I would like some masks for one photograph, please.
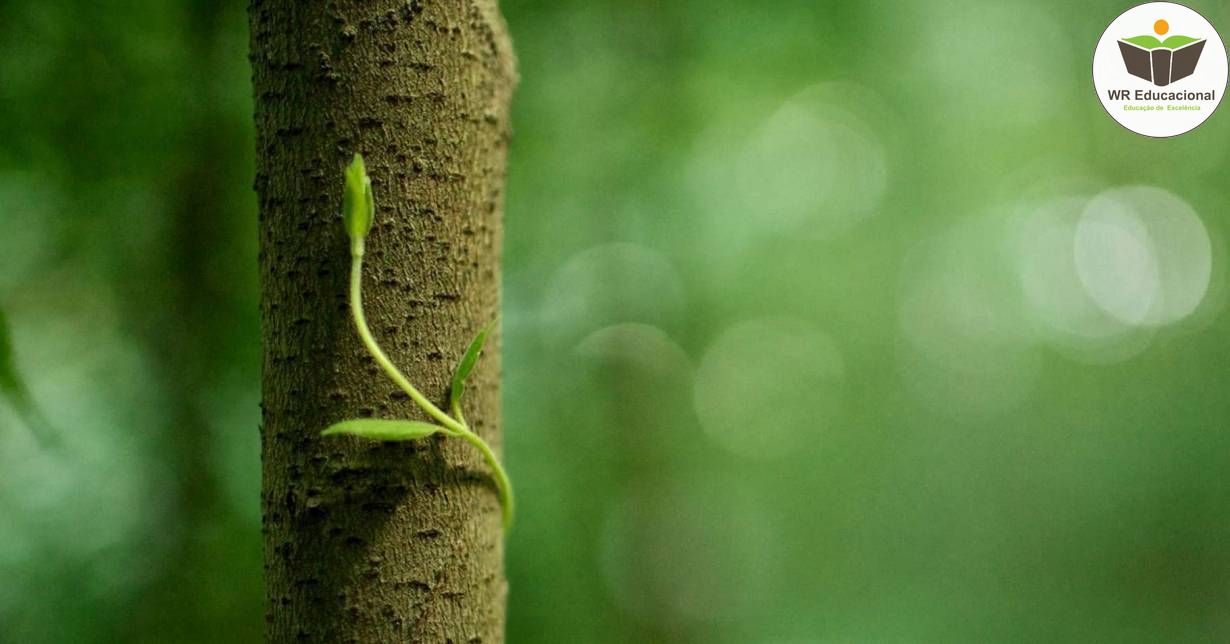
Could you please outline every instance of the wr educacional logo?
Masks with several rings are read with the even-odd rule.
[[[1194,74],[1195,70],[1205,46],[1206,40],[1183,35],[1173,35],[1159,40],[1169,32],[1169,24],[1165,19],[1159,19],[1154,24],[1155,35],[1144,35],[1119,39],[1118,44],[1123,61],[1129,74],[1150,82],[1156,86],[1163,87]]]
[[[1225,44],[1214,26],[1196,11],[1174,2],[1150,2],[1127,9],[1110,22],[1098,40],[1093,56],[1092,79],[1096,95],[1109,116],[1129,131],[1153,138],[1166,138],[1192,131],[1214,114],[1227,87],[1229,63]]]

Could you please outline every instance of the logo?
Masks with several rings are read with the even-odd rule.
[[[1126,11],[1110,23],[1094,51],[1093,78],[1096,92],[1104,108],[1119,124],[1136,133],[1157,138],[1176,136],[1194,129],[1210,117],[1217,108],[1226,89],[1227,61],[1225,45],[1212,25],[1199,14],[1183,5],[1159,2],[1140,5]]]
[[[1144,35],[1127,38],[1121,38],[1118,42],[1121,55],[1128,73],[1161,87],[1190,76],[1194,72],[1205,44],[1206,39],[1174,34],[1163,41],[1158,38],[1167,34],[1170,26],[1166,20],[1157,20],[1154,24],[1154,31],[1158,37],[1151,35]]]

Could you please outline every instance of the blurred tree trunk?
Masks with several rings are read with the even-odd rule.
[[[503,642],[505,591],[500,510],[495,488],[476,451],[457,440],[438,439],[401,445],[319,438],[321,428],[350,416],[423,417],[364,353],[346,314],[348,244],[340,219],[342,168],[355,151],[365,155],[377,202],[376,223],[367,241],[364,294],[374,335],[413,381],[442,406],[453,366],[475,332],[497,314],[504,172],[510,98],[516,75],[509,41],[495,0],[312,0],[252,0],[249,8],[257,132],[257,190],[260,207],[263,361],[262,496],[265,543],[267,639],[273,642]],[[498,341],[486,352],[466,397],[467,418],[487,440],[499,446]]]
[[[184,4],[181,44],[192,61],[178,85],[185,102],[176,113],[177,136],[159,147],[157,173],[167,181],[161,189],[168,207],[159,242],[143,252],[141,261],[130,261],[125,300],[132,334],[151,349],[149,367],[163,394],[165,423],[155,435],[161,462],[174,474],[165,490],[175,528],[162,530],[166,560],[175,563],[159,568],[158,575],[122,615],[120,630],[103,638],[132,643],[187,641],[212,628],[221,616],[234,616],[236,603],[249,603],[253,594],[211,583],[213,569],[226,559],[234,566],[250,558],[246,549],[238,553],[233,545],[246,531],[223,500],[217,465],[217,429],[208,422],[209,397],[235,367],[236,358],[255,354],[233,348],[233,330],[250,335],[250,315],[240,291],[218,277],[219,259],[247,247],[234,241],[235,224],[247,214],[226,210],[237,181],[244,181],[248,171],[232,160],[248,145],[245,127],[219,106],[226,90],[217,80],[230,56],[219,37],[235,27],[236,12],[227,5],[210,0],[193,0]],[[227,632],[259,632],[258,619],[228,624]]]

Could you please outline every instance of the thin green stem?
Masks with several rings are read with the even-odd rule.
[[[491,468],[501,501],[503,525],[506,530],[511,526],[514,513],[514,496],[510,479],[501,463],[489,444],[475,433],[467,429],[460,436],[480,451],[489,467]]]
[[[363,239],[359,238],[352,243],[352,262],[350,284],[350,305],[354,322],[362,342],[385,374],[406,393],[421,409],[444,427],[447,433],[463,439],[479,450],[492,471],[501,503],[503,524],[506,530],[510,527],[514,509],[514,497],[510,479],[491,446],[467,426],[458,401],[454,400],[451,405],[452,417],[441,410],[415,388],[392,362],[376,342],[367,324],[362,304],[361,286],[362,262],[364,251]]]
[[[361,242],[352,248],[352,263],[350,287],[350,302],[353,319],[362,342],[380,367],[391,380],[407,393],[416,404],[426,413],[454,434],[460,434],[468,431],[465,426],[447,415],[417,390],[397,368],[379,346],[372,335],[368,327],[362,305],[361,280],[363,249]]]

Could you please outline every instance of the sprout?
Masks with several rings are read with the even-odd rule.
[[[362,243],[371,228],[374,217],[374,202],[370,178],[366,173],[364,161],[361,155],[356,153],[351,163],[345,170],[343,208],[343,217],[345,228],[352,241],[352,247],[362,253]]]
[[[374,212],[374,201],[370,181],[361,155],[356,154],[344,174],[343,221],[351,241],[350,310],[357,332],[367,351],[384,373],[408,395],[433,422],[412,420],[352,419],[335,423],[321,432],[322,436],[352,436],[375,441],[415,441],[439,434],[460,438],[479,450],[491,470],[501,503],[503,523],[506,529],[511,525],[514,503],[512,487],[507,473],[489,444],[467,424],[462,413],[461,402],[466,380],[476,365],[491,327],[482,328],[461,357],[451,382],[449,405],[452,416],[442,410],[418,390],[392,362],[375,340],[367,323],[362,304],[362,269],[365,238],[371,228]]]

